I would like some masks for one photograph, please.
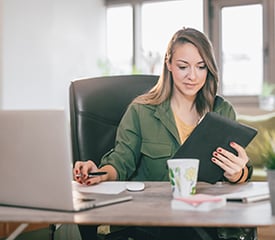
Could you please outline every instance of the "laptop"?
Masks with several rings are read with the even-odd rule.
[[[235,154],[237,154],[235,150],[229,145],[232,140],[245,148],[253,139],[257,134],[257,129],[254,128],[247,125],[241,124],[238,122],[224,117],[214,112],[208,112],[197,126],[193,131],[186,141],[185,141],[174,155],[173,158],[196,158],[200,160],[198,176],[198,181],[202,181],[210,183],[215,183],[221,180],[223,176],[224,171],[218,166],[211,161],[213,151],[217,150],[217,147],[221,147]]]
[[[115,194],[97,194],[90,193],[84,196],[73,191],[72,180],[72,153],[68,118],[64,110],[2,110],[0,113],[0,164],[0,205],[16,207],[20,207],[59,211],[72,212],[76,212],[130,200],[133,198],[125,193]]]

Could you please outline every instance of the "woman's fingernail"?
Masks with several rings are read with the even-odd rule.
[[[218,152],[222,152],[222,149],[220,148],[217,149]]]

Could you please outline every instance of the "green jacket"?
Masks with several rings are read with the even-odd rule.
[[[118,128],[115,145],[114,149],[113,149],[104,155],[101,162],[101,166],[108,164],[112,165],[118,171],[118,180],[161,181],[168,181],[167,160],[171,158],[181,145],[179,136],[173,115],[170,105],[170,100],[168,100],[159,105],[155,105],[131,104],[124,115]],[[214,111],[221,115],[231,119],[235,119],[236,115],[232,105],[221,97],[216,97]]]

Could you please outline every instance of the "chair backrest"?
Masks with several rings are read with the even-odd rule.
[[[86,160],[91,159],[98,165],[102,156],[114,146],[115,138],[117,127],[129,103],[138,95],[145,92],[155,85],[158,79],[158,76],[152,75],[122,75],[120,76],[112,76],[83,79],[71,82],[69,95],[70,103],[70,115],[72,138],[73,158],[74,162],[78,160]]]

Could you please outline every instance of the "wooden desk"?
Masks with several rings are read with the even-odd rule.
[[[130,194],[134,197],[132,201],[117,204],[78,213],[68,213],[49,211],[35,210],[14,208],[0,207],[0,222],[37,223],[68,223],[98,225],[100,224],[142,226],[205,226],[209,227],[214,226],[224,226],[231,227],[238,226],[249,227],[268,226],[275,225],[275,217],[271,215],[271,207],[269,201],[264,201],[246,204],[244,203],[236,203],[230,202],[224,207],[207,212],[200,212],[177,210],[170,209],[170,201],[172,197],[170,185],[168,182],[146,182],[146,189],[142,192],[131,193],[127,192],[124,194]],[[220,194],[249,189],[254,186],[262,185],[268,184],[265,182],[253,182],[239,185],[223,184],[217,184],[213,185],[202,183],[198,184],[197,192],[202,193]]]

